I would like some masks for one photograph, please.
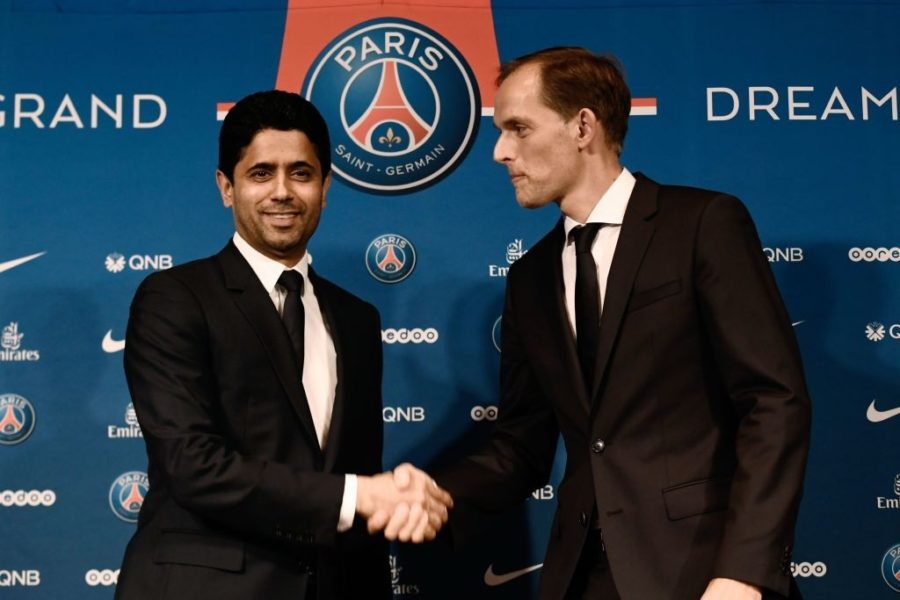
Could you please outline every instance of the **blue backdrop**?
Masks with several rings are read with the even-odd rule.
[[[319,2],[316,9],[286,0],[159,1],[0,0],[0,596],[11,598],[109,598],[145,481],[146,455],[130,407],[120,358],[130,301],[137,284],[151,271],[215,253],[234,230],[213,183],[220,115],[231,103],[253,91],[277,86],[304,92],[320,105],[335,133],[335,182],[311,249],[318,271],[378,306],[384,323],[386,468],[408,459],[428,468],[453,459],[483,440],[496,416],[498,355],[495,324],[501,310],[506,268],[553,226],[558,210],[523,211],[517,207],[504,169],[492,163],[492,74],[499,61],[551,45],[580,45],[619,56],[636,100],[622,162],[659,181],[725,190],[742,198],[753,214],[800,341],[814,405],[813,441],[794,559],[797,582],[809,599],[896,598],[900,526],[900,382],[900,290],[898,84],[900,3],[894,2],[571,1],[557,8],[535,0],[474,0],[452,3]],[[497,586],[485,583],[485,572],[512,573],[541,563],[562,465],[561,455],[551,481],[517,509],[496,519],[483,542],[458,554],[439,546],[393,548],[395,597],[521,599],[535,596],[539,569]],[[354,138],[353,129],[381,80],[399,82],[407,110]]]

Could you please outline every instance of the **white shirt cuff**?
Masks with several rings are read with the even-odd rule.
[[[338,532],[342,532],[351,528],[356,511],[357,493],[358,485],[357,476],[353,474],[347,474],[345,477],[345,483],[337,530]]]

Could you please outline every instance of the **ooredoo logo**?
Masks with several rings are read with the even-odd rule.
[[[474,140],[481,112],[480,97],[475,78],[463,57],[448,41],[434,31],[416,22],[397,18],[368,20],[348,29],[331,42],[317,57],[304,84],[304,95],[320,109],[331,130],[334,173],[344,181],[363,190],[381,193],[408,193],[438,181],[458,165]]]
[[[109,504],[112,511],[119,519],[131,523],[136,523],[144,498],[149,490],[149,482],[146,474],[138,471],[132,471],[121,474],[112,484],[109,491]]]
[[[88,585],[93,587],[98,586],[115,586],[117,583],[120,570],[104,569],[91,569],[86,572],[85,577],[85,581]]]
[[[413,328],[409,329],[405,328],[387,328],[382,331],[382,342],[386,344],[406,344],[410,343],[415,344],[433,344],[437,342],[439,338],[439,334],[436,328]]]
[[[819,561],[811,563],[809,562],[791,563],[791,574],[795,577],[800,577],[804,578],[813,577],[824,577],[827,572],[827,566],[824,562]]]
[[[416,260],[416,254],[415,249],[408,239],[400,235],[391,233],[378,236],[369,245],[366,252],[366,267],[371,276],[382,283],[397,283],[407,278],[415,268]]]
[[[496,421],[498,414],[498,407],[494,405],[483,406],[477,405],[470,410],[470,416],[473,421]]]
[[[16,394],[7,393],[0,395],[0,445],[13,445],[25,441],[33,432],[36,421],[36,415],[35,410],[31,403],[25,398]]]
[[[0,491],[0,506],[6,507],[10,507],[14,506],[19,507],[48,507],[55,504],[57,497],[55,491],[49,490],[8,490]]]
[[[900,247],[894,247],[890,248],[882,247],[876,248],[868,247],[862,248],[858,247],[854,247],[849,250],[848,255],[849,259],[853,262],[900,262]]]

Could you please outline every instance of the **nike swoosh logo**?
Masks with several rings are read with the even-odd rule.
[[[125,346],[125,340],[114,340],[112,337],[112,330],[109,330],[104,337],[101,345],[104,352],[109,353],[115,353],[124,350]]]
[[[792,323],[792,326],[795,327],[805,322],[805,320],[800,320],[802,321],[799,321]]]
[[[875,406],[875,400],[869,405],[866,416],[868,420],[873,423],[876,423],[884,421],[896,416],[900,415],[900,407],[884,411],[877,410]]]
[[[32,260],[44,255],[46,251],[31,255],[20,258],[7,261],[0,263],[0,273],[7,271]]]
[[[484,576],[484,583],[488,586],[498,586],[506,583],[524,575],[539,569],[542,567],[542,563],[540,563],[526,568],[499,575],[493,572],[493,564],[490,564],[487,569]]]

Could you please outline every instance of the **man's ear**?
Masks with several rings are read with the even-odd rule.
[[[587,108],[583,108],[578,111],[575,117],[577,128],[577,140],[579,149],[583,149],[589,146],[594,140],[601,139],[603,135],[602,126],[594,112]]]
[[[332,175],[330,170],[324,180],[323,184],[322,199],[321,208],[325,207],[327,202],[326,201],[328,191],[329,191],[332,180]]]
[[[234,187],[233,184],[224,172],[217,170],[216,173],[216,183],[221,195],[224,207],[233,207],[233,191]]]

